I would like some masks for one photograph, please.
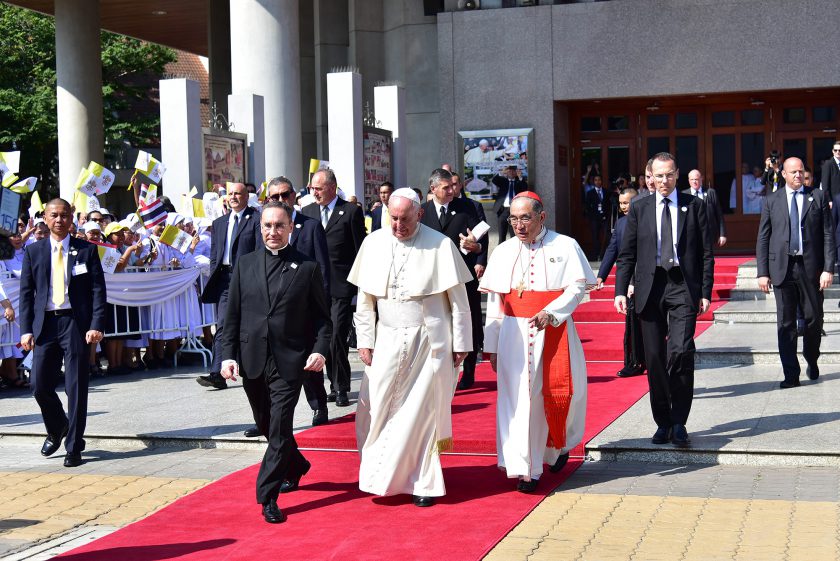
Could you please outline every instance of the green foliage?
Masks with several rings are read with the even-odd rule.
[[[0,89],[0,150],[11,150],[13,141],[21,151],[21,176],[37,175],[42,190],[54,190],[57,183],[57,156],[55,27],[53,18],[20,8],[0,4]],[[166,64],[176,60],[175,51],[166,47],[107,32],[101,32],[104,139],[107,146],[127,141],[136,147],[155,143],[158,136],[159,114],[155,100],[157,79],[163,72]]]

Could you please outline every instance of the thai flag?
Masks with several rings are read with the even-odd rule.
[[[142,203],[137,213],[145,228],[150,229],[156,225],[166,220],[167,214],[163,207],[163,203],[160,199],[156,199],[147,205]]]

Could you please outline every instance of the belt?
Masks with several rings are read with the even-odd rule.
[[[53,310],[45,311],[46,316],[51,317],[72,316],[72,309],[59,309],[57,310]]]
[[[803,255],[799,255],[789,254],[789,260],[793,262],[802,262],[803,260]]]
[[[231,272],[233,267],[230,265],[221,265],[219,268],[220,271],[225,272]]]

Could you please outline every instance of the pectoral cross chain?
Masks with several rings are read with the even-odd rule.
[[[518,294],[518,297],[521,298],[523,294],[526,289],[524,282],[524,280],[520,280],[519,284],[517,285],[516,290]]]

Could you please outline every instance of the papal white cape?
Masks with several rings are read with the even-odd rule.
[[[584,354],[571,314],[585,295],[586,285],[595,283],[594,273],[575,239],[544,229],[532,244],[524,244],[514,237],[499,245],[492,254],[480,285],[480,290],[488,294],[484,352],[497,354],[498,395],[497,400],[497,442],[498,464],[511,478],[538,479],[543,471],[543,462],[554,463],[559,455],[572,449],[582,440],[585,424],[587,379]],[[542,393],[543,381],[543,355],[545,332],[529,328],[528,318],[505,316],[502,297],[516,298],[520,281],[525,290],[538,291],[564,290],[563,294],[545,307],[555,326],[566,323],[573,387],[573,393],[566,424],[566,446],[562,449],[547,448],[548,430]]]

